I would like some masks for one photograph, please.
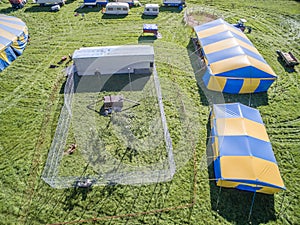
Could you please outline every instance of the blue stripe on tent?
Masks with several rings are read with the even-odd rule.
[[[208,64],[212,63],[237,56],[242,55],[247,55],[252,57],[266,64],[267,64],[266,62],[261,55],[259,55],[241,46],[236,46],[208,54],[206,54],[206,58],[208,59]]]
[[[217,157],[214,161],[214,169],[215,177],[216,179],[220,179],[222,178],[221,176],[220,157]]]
[[[250,120],[254,121],[258,123],[263,124],[263,121],[260,114],[258,110],[242,104],[239,104],[240,109],[241,109],[243,119],[244,118],[246,118]]]
[[[225,179],[223,180],[235,182],[245,183],[264,186],[275,188],[277,188],[285,190],[287,189],[283,186],[284,187],[280,186],[279,186],[268,183],[257,180],[253,180],[241,179]]]
[[[221,41],[226,39],[231,38],[233,37],[242,41],[252,46],[254,46],[253,45],[249,40],[238,35],[228,30],[226,31],[225,31],[209,36],[205,38],[201,38],[199,39],[202,46],[204,46]]]
[[[264,92],[268,90],[268,89],[274,81],[275,80],[260,80],[260,82],[258,86],[254,92],[254,93],[259,92]]]
[[[207,87],[208,84],[210,79],[211,74],[210,73],[211,70],[210,69],[208,65],[204,75],[202,79],[206,87]]]
[[[9,67],[9,63],[8,63],[0,58],[0,72],[4,70],[8,65]]]
[[[251,65],[251,66],[244,67],[231,70],[216,74],[214,75],[219,76],[229,77],[248,78],[275,78],[275,76],[265,72]]]
[[[12,42],[12,40],[10,40],[2,36],[1,35],[0,33],[0,43],[4,45],[5,46],[7,46],[11,44]]]
[[[253,137],[244,135],[245,136],[222,136],[221,142],[219,139],[219,148],[220,156],[252,156],[272,162],[276,164],[277,164],[272,148],[271,143],[269,142],[263,141]],[[220,135],[219,138],[221,137]]]
[[[8,47],[4,50],[4,51],[9,61],[10,62],[14,61],[17,57],[12,48]]]
[[[255,192],[263,188],[261,187],[251,186],[242,184],[238,184],[240,185],[236,186],[236,190],[237,189],[245,191]]]
[[[227,93],[231,93],[234,94],[239,93],[243,85],[243,79],[233,79],[227,78],[226,81],[225,88],[224,86],[223,92]]]

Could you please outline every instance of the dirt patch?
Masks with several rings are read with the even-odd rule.
[[[209,14],[205,12],[190,12],[185,15],[185,19],[186,23],[187,24],[192,27],[206,23],[217,19],[218,17],[215,15]]]

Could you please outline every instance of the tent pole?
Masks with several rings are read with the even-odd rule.
[[[255,191],[253,196],[251,205],[249,214],[248,219],[249,222],[251,217],[253,207],[256,194],[256,191]]]
[[[221,193],[221,187],[223,186],[220,186],[218,195],[216,207],[217,211],[218,211],[219,198]]]

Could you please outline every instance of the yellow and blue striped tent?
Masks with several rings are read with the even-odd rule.
[[[214,167],[216,182],[218,186],[232,188],[236,188],[242,190],[272,194],[285,189],[273,151],[273,150],[260,114],[258,110],[244,105],[240,103],[232,103],[228,104],[214,104],[211,114],[211,132],[212,146],[214,157]]]
[[[28,30],[26,24],[21,20],[15,17],[0,14],[0,72],[8,66],[19,56],[22,54],[28,40]]]
[[[237,28],[221,19],[218,19],[205,24],[193,27],[195,32],[203,54],[207,69],[202,79],[209,90],[235,94],[248,93],[265,92],[271,85],[277,77],[274,72],[243,32]]]

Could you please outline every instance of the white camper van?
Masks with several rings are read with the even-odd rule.
[[[107,3],[104,13],[106,14],[113,15],[127,15],[129,12],[129,5],[128,3],[116,2],[109,2],[111,3]]]
[[[144,13],[143,13],[144,15],[157,16],[159,13],[159,5],[157,4],[146,4],[144,9]]]
[[[57,5],[63,6],[65,4],[65,0],[34,0],[34,3],[39,4],[41,5],[39,6],[44,6],[48,4],[51,5],[55,5],[59,4]]]

